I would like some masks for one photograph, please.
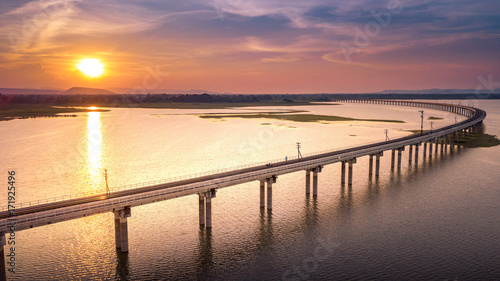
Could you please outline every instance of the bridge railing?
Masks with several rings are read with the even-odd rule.
[[[110,188],[110,192],[112,193],[144,187],[156,185],[165,184],[207,176],[239,170],[261,166],[271,163],[275,163],[284,161],[284,157],[265,161],[255,162],[253,163],[226,168],[211,170],[204,172],[190,174],[152,181],[131,184]],[[102,195],[103,192],[96,191],[92,192],[82,192],[43,199],[29,201],[16,204],[16,208],[20,208],[29,207],[52,203],[93,196]],[[340,151],[361,146],[373,144],[382,141],[374,141],[339,147],[329,150],[318,151],[311,153],[304,154],[301,156],[306,157],[313,156]],[[290,161],[298,159],[298,156],[291,156],[287,159]],[[2,206],[0,210],[3,211],[8,211],[8,206]]]

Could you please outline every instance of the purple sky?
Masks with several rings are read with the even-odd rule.
[[[493,81],[500,81],[500,1],[369,1],[365,0],[343,1],[310,0],[306,1],[223,0],[147,1],[115,0],[111,1],[73,0],[24,1],[20,0],[2,0],[0,6],[0,87],[36,88],[51,87],[64,89],[74,86],[107,88],[168,89],[188,90],[199,89],[223,92],[250,93],[374,92],[389,89],[475,88],[480,84],[478,77],[491,75]],[[99,78],[88,79],[75,67],[82,58],[98,58],[104,63],[105,74]]]

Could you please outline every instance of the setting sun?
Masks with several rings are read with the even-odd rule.
[[[88,58],[86,59],[81,60],[77,67],[83,73],[88,76],[92,78],[102,75],[104,66],[103,65],[100,61],[99,59]]]
[[[91,106],[86,109],[93,111],[98,110],[99,110],[99,108],[95,106]]]

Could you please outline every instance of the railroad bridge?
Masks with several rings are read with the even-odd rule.
[[[424,158],[433,154],[444,153],[448,148],[453,149],[454,142],[468,134],[478,132],[486,116],[486,111],[468,106],[429,102],[363,99],[338,99],[332,101],[343,103],[358,103],[403,106],[440,110],[468,117],[464,121],[448,126],[423,133],[396,139],[308,156],[280,162],[250,166],[239,169],[202,173],[190,178],[182,178],[170,180],[161,180],[135,185],[128,189],[114,191],[110,193],[75,198],[65,197],[19,204],[12,218],[5,205],[0,213],[0,280],[6,278],[4,246],[11,231],[12,222],[15,222],[15,231],[39,227],[45,225],[108,212],[114,212],[116,247],[123,252],[129,252],[127,220],[132,214],[133,207],[190,195],[199,195],[199,224],[208,228],[212,228],[212,218],[211,205],[218,189],[254,181],[259,182],[260,192],[260,207],[272,210],[272,187],[277,181],[278,176],[299,171],[305,171],[305,194],[311,194],[311,172],[312,174],[312,196],[318,196],[318,175],[324,166],[341,162],[341,184],[352,185],[354,164],[362,157],[369,156],[369,174],[379,175],[380,159],[385,153],[390,153],[391,169],[400,171],[402,154],[408,147],[409,160],[418,162],[420,146]],[[375,156],[375,169],[372,165]]]

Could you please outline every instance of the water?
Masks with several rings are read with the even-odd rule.
[[[390,152],[381,157],[381,174],[378,180],[368,177],[368,157],[360,158],[354,166],[353,188],[340,187],[340,164],[326,166],[319,175],[319,196],[315,198],[305,196],[305,173],[301,172],[280,176],[273,188],[273,211],[259,209],[259,184],[255,182],[219,189],[213,203],[213,229],[208,231],[198,226],[198,200],[196,195],[133,208],[129,224],[130,253],[122,254],[115,250],[112,213],[104,214],[18,232],[16,236],[17,273],[7,275],[11,280],[196,280],[483,280],[499,280],[500,193],[498,185],[499,147],[462,149],[410,166],[404,152],[402,173],[390,173]],[[109,112],[91,113],[89,117],[21,120],[0,123],[1,171],[15,169],[18,176],[18,203],[71,194],[101,192],[105,189],[103,170],[108,169],[110,187],[237,166],[253,162],[296,157],[295,142],[301,142],[303,154],[385,139],[386,128],[390,139],[408,135],[405,130],[420,129],[420,113],[414,108],[351,104],[332,106],[317,106],[277,108],[272,110],[294,109],[348,117],[405,120],[405,124],[356,122],[328,123],[305,123],[260,119],[206,120],[189,114],[224,112],[252,112],[271,108],[209,110],[113,109]],[[486,132],[500,135],[500,101],[473,101],[475,105],[487,111]],[[445,118],[433,122],[434,128],[454,123],[455,115],[426,109],[424,115]],[[0,202],[6,202],[6,190],[0,194]],[[426,120],[424,126],[428,129],[431,122]]]

